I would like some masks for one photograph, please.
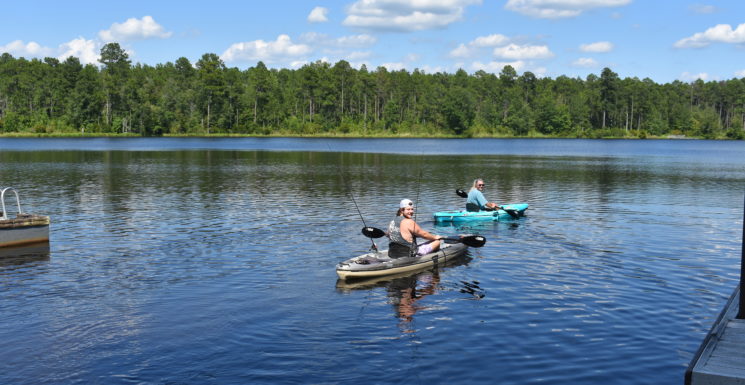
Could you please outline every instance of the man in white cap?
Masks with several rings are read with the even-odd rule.
[[[403,199],[400,202],[396,217],[390,223],[388,229],[388,235],[390,239],[388,255],[392,258],[410,257],[416,255],[424,255],[438,250],[440,246],[440,242],[441,236],[437,236],[423,230],[413,219],[414,209],[414,205],[412,201],[408,199]],[[431,241],[417,246],[416,241],[417,237]]]

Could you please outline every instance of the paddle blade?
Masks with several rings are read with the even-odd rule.
[[[513,219],[516,219],[520,217],[520,214],[518,210],[517,210],[506,208],[503,206],[498,207],[503,210],[509,214]]]
[[[363,227],[361,231],[363,235],[364,235],[369,238],[380,238],[384,236],[385,236],[385,232],[382,230],[378,228],[370,227]]]
[[[457,189],[456,192],[457,195],[463,198],[467,198],[468,196],[468,195],[465,191],[461,189]]]
[[[482,236],[478,235],[471,235],[469,236],[464,236],[460,238],[460,242],[461,242],[470,247],[476,247],[476,248],[484,246],[486,242],[486,238]]]

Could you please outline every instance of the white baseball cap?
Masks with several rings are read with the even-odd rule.
[[[399,209],[400,208],[404,208],[409,206],[413,206],[413,202],[411,200],[407,199],[404,199],[400,201]]]

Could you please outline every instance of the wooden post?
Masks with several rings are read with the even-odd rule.
[[[744,207],[743,226],[743,237],[741,240],[741,266],[740,285],[739,308],[738,312],[737,319],[745,319],[745,293],[743,293],[745,286],[745,209]]]

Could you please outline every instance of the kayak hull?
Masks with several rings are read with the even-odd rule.
[[[395,259],[389,258],[387,250],[372,252],[356,257],[352,258],[340,263],[336,267],[336,271],[339,278],[343,280],[384,276],[403,273],[420,270],[437,264],[441,264],[449,260],[463,256],[469,247],[461,243],[452,243],[454,244],[443,243],[438,251],[421,256],[399,258]]]
[[[514,219],[507,211],[500,209],[493,211],[483,211],[471,212],[464,210],[443,211],[434,213],[434,218],[436,223],[451,222],[482,221],[501,221]],[[509,210],[514,210],[522,217],[529,206],[527,203],[516,203],[502,206]]]

